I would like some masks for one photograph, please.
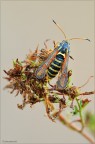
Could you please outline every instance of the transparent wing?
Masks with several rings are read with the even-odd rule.
[[[47,68],[49,67],[51,63],[54,59],[59,51],[59,50],[58,46],[57,49],[56,47],[52,53],[51,52],[48,58],[40,65],[36,72],[36,77],[39,79],[41,79],[45,76]]]
[[[57,84],[57,88],[61,90],[65,88],[67,84],[68,80],[68,65],[69,57],[69,53],[66,53],[64,63],[63,61],[62,68],[61,75],[60,75],[56,84]]]

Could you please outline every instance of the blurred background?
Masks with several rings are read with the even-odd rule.
[[[52,21],[52,18],[60,25],[66,34],[68,38],[77,37],[84,37],[89,38],[92,42],[75,40],[71,41],[71,55],[74,59],[73,62],[70,58],[69,65],[69,69],[73,70],[73,77],[72,81],[74,85],[79,86],[83,85],[88,78],[94,74],[94,1],[74,1],[69,1],[2,1],[1,4],[1,73],[2,79],[1,77],[1,138],[2,142],[7,141],[15,141],[19,143],[65,143],[63,144],[70,143],[75,144],[82,143],[80,144],[88,143],[88,141],[82,137],[82,136],[60,124],[58,121],[54,123],[48,119],[45,115],[45,108],[43,103],[35,104],[32,109],[28,106],[22,111],[17,108],[17,103],[21,103],[22,99],[20,95],[15,98],[14,93],[11,95],[8,90],[4,91],[3,89],[7,82],[7,81],[3,79],[5,75],[3,70],[9,70],[12,66],[12,61],[17,58],[20,60],[24,59],[28,53],[30,49],[34,52],[39,42],[39,49],[43,48],[44,46],[43,42],[48,38],[56,41],[61,42],[64,38],[63,34],[60,31],[54,24]],[[83,91],[89,91],[94,90],[94,79],[91,79],[89,83],[81,90]],[[93,95],[89,96],[93,101],[87,106],[86,110],[90,110],[90,111],[94,112],[94,103],[95,103]],[[51,46],[51,44],[48,45]]]

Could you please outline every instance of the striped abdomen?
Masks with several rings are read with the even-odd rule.
[[[50,65],[48,69],[48,76],[51,78],[53,78],[57,75],[61,68],[61,66],[64,60],[64,56],[66,56],[60,52],[56,55],[56,57]]]

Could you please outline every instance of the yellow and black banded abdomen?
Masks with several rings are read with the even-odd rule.
[[[48,69],[48,74],[49,78],[53,78],[57,75],[61,68],[61,66],[64,60],[64,57],[62,53],[61,53],[57,54],[57,55],[55,59],[50,65]]]

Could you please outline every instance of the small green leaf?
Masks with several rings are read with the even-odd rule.
[[[23,73],[22,72],[21,78],[24,82],[27,78],[25,74]]]
[[[36,62],[31,60],[31,66],[36,66]]]
[[[56,98],[60,100],[59,96],[57,95],[59,94],[53,93],[55,98]]]
[[[73,114],[75,115],[79,113],[78,107],[75,105],[74,107]]]
[[[16,63],[15,59],[14,61],[13,59],[13,65],[15,68]]]
[[[38,85],[39,88],[42,88],[42,84],[40,82]]]
[[[81,110],[82,107],[82,100],[79,100],[79,104]]]
[[[13,60],[13,65],[15,68],[16,64],[17,64],[21,66],[22,66],[22,63],[21,62],[17,60]]]
[[[22,65],[22,64],[19,60],[18,63],[21,67]]]
[[[71,86],[70,84],[71,82],[71,77],[69,77],[68,81],[66,86],[67,88]]]

